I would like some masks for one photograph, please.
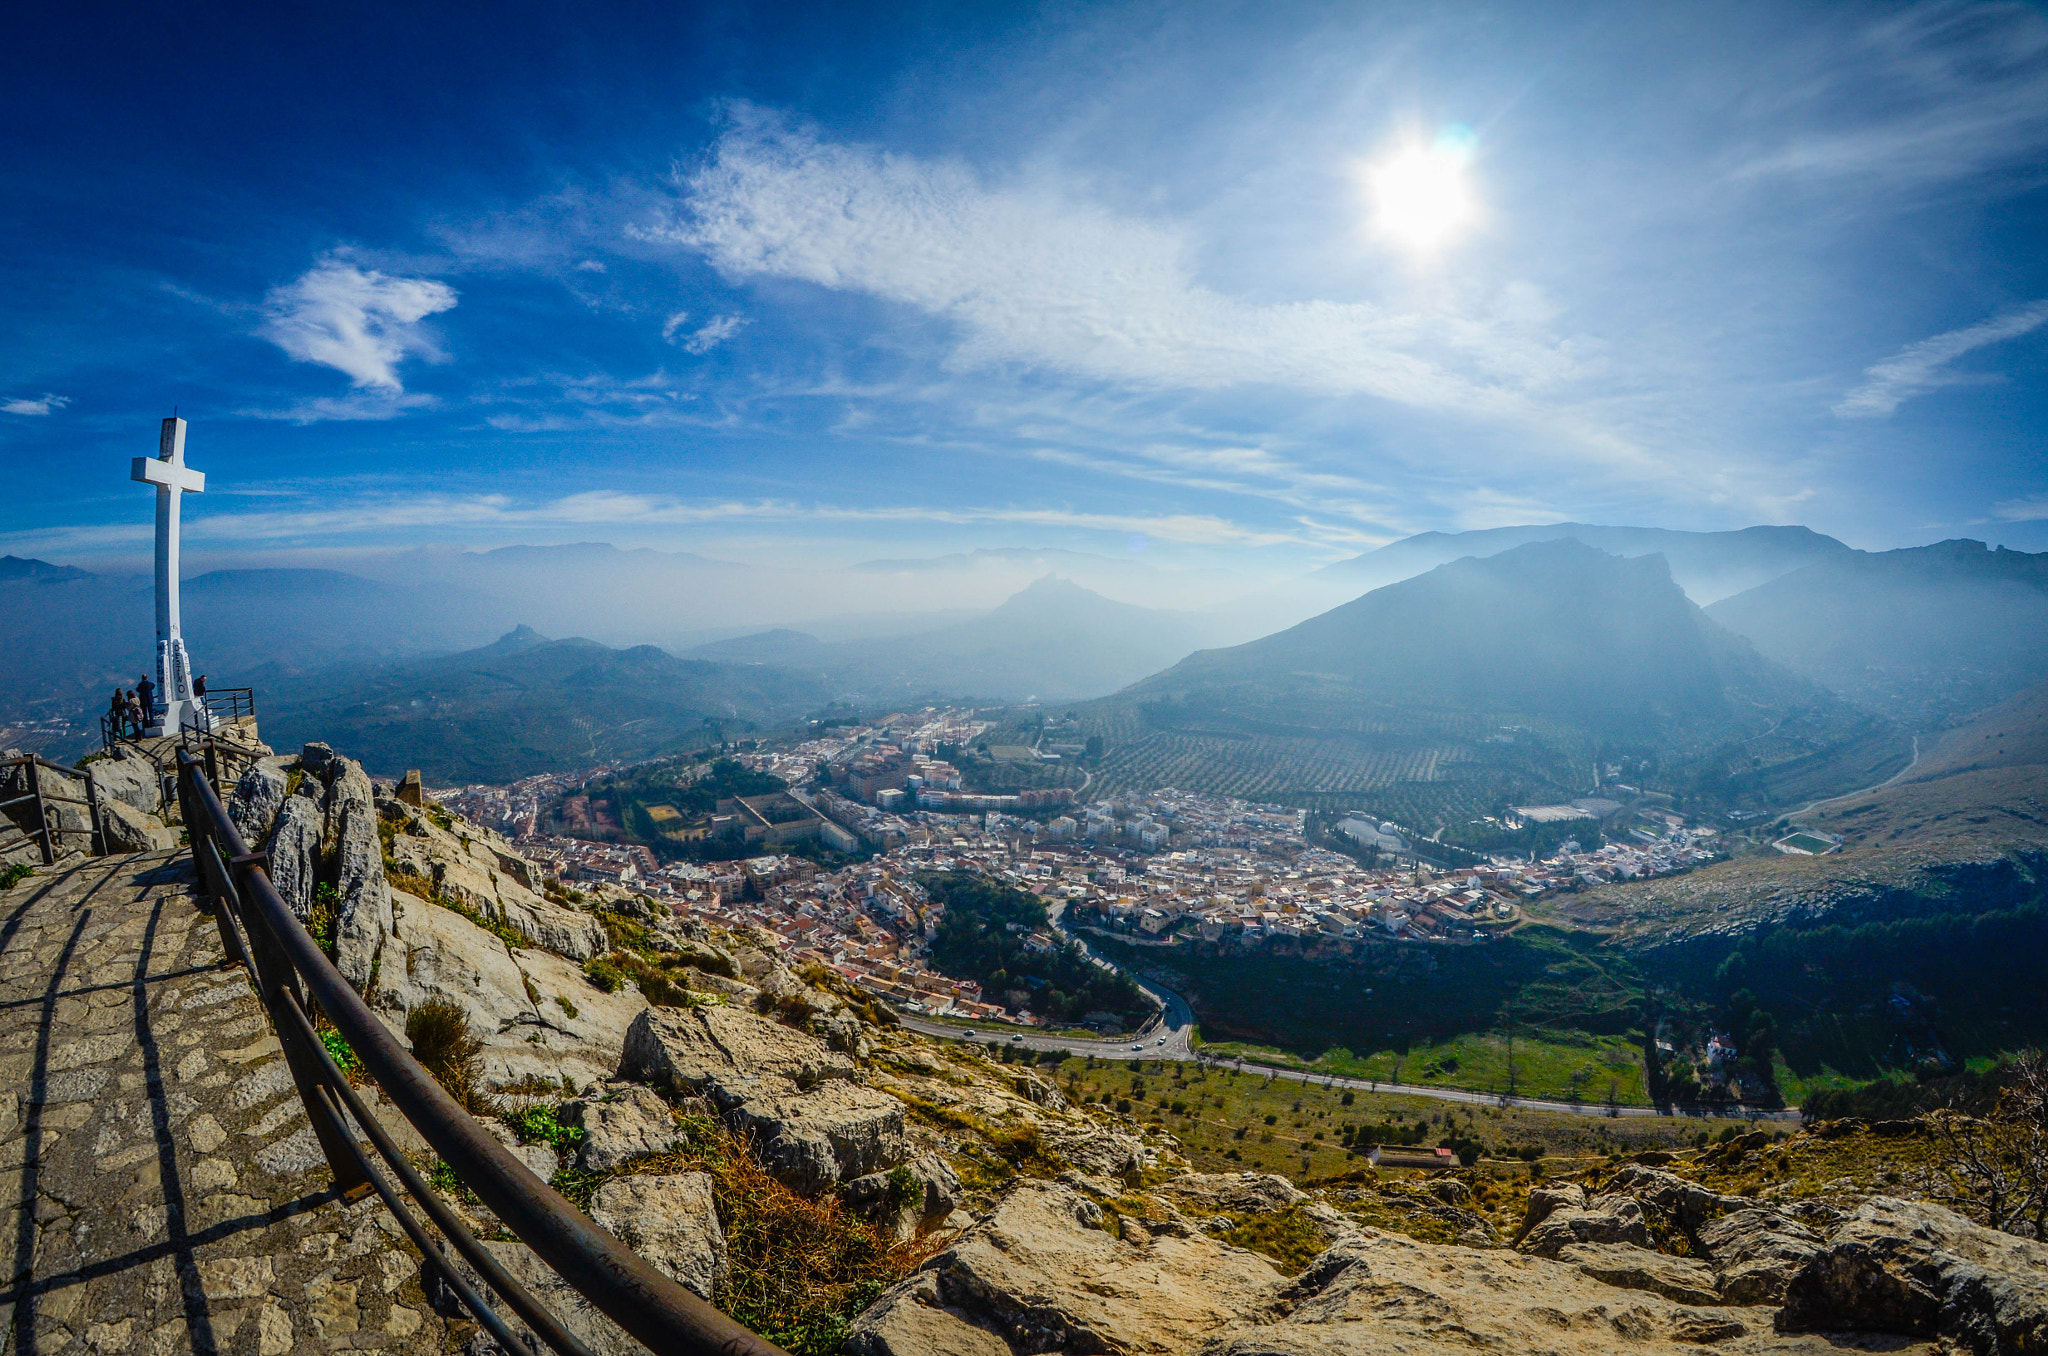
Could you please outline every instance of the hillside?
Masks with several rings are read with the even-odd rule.
[[[792,717],[824,700],[816,683],[782,670],[680,659],[650,645],[616,650],[582,639],[550,640],[524,626],[486,647],[446,656],[381,665],[344,666],[311,674],[263,674],[264,730],[278,747],[289,747],[327,732],[361,751],[366,766],[385,776],[416,766],[434,783],[493,781],[694,747],[742,729]]]
[[[1673,582],[1660,556],[1623,560],[1574,540],[1529,544],[1487,559],[1466,558],[1381,589],[1278,634],[1230,649],[1201,652],[1100,705],[1097,718],[1113,745],[1105,778],[1112,787],[1150,777],[1165,784],[1285,797],[1376,794],[1409,783],[1397,804],[1425,826],[1431,815],[1491,812],[1512,800],[1582,796],[1604,777],[1724,804],[1774,804],[1810,786],[1846,790],[1874,763],[1889,773],[1904,763],[1904,743],[1886,728],[1760,656],[1748,644],[1707,619]],[[1239,785],[1248,768],[1262,771],[1263,785]],[[1172,749],[1170,770],[1152,767],[1162,749]]]
[[[1210,634],[1200,617],[1117,602],[1055,575],[1047,575],[980,617],[898,638],[827,643],[803,632],[779,629],[699,647],[689,652],[694,657],[726,662],[784,665],[813,673],[847,701],[888,705],[920,696],[1002,701],[1085,698],[1107,694],[1190,653]]]
[[[2048,555],[1989,548],[1979,541],[1953,540],[1930,546],[1877,553],[1850,552],[1813,564],[1711,606],[1709,616],[1752,640],[1764,654],[1855,701],[1929,731],[2010,696],[2048,672]]]

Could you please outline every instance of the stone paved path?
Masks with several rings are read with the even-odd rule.
[[[0,1299],[6,1353],[254,1353],[263,1356],[342,1350],[443,1351],[459,1336],[423,1301],[419,1259],[375,1197],[344,1207],[329,1189],[329,1175],[266,1020],[240,968],[224,968],[217,926],[195,904],[188,858],[173,852],[75,862],[0,892],[0,1077],[0,1195],[15,1211],[0,1227],[11,1280]]]

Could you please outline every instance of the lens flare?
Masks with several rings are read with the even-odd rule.
[[[1412,249],[1423,251],[1439,248],[1471,224],[1479,211],[1467,174],[1475,138],[1466,128],[1445,128],[1432,143],[1409,142],[1366,171],[1366,181],[1372,199],[1374,225],[1380,233]]]

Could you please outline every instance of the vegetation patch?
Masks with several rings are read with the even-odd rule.
[[[1283,1273],[1290,1276],[1299,1274],[1327,1245],[1323,1229],[1296,1207],[1280,1213],[1226,1215],[1232,1222],[1231,1229],[1218,1235],[1223,1241],[1261,1254],[1273,1260]]]
[[[496,1099],[486,1091],[481,1056],[484,1042],[471,1031],[464,1010],[449,1000],[436,997],[419,1004],[407,1015],[406,1034],[415,1058],[463,1109],[474,1115],[496,1115],[500,1109]]]
[[[949,976],[974,980],[993,998],[1019,992],[1028,1010],[1061,1022],[1077,1022],[1092,1011],[1109,1011],[1134,1024],[1152,1009],[1142,990],[1126,976],[1095,965],[1077,943],[1058,944],[1049,937],[1047,908],[1037,896],[972,872],[925,873],[918,879],[932,899],[945,907],[945,915],[931,944],[932,967]]]

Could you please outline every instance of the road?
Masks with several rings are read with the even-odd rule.
[[[1912,756],[1907,766],[1883,781],[1860,789],[1812,801],[1799,809],[1789,812],[1784,818],[1796,819],[1827,805],[1891,786],[1903,780],[1916,768],[1921,756],[1919,735],[1912,736]]]
[[[1475,1106],[1500,1106],[1592,1117],[1641,1117],[1673,1114],[1657,1107],[1557,1101],[1411,1083],[1395,1084],[1226,1059],[1205,1060],[1193,1044],[1194,1020],[1190,1006],[1181,995],[1157,983],[1134,974],[1129,976],[1164,1006],[1131,1038],[1108,1040],[1061,1036],[995,1022],[981,1023],[970,1028],[903,1015],[905,1028],[933,1038],[981,1044],[996,1040],[1013,1048],[1111,1060],[1172,1060],[1201,1062],[1329,1088],[1395,1093]],[[1797,1107],[1776,1111],[1723,1112],[1704,1108],[1693,1114],[1760,1121],[1798,1121]],[[1090,957],[1107,968],[1118,968],[1089,949]],[[1054,905],[1055,929],[1064,902]]]

